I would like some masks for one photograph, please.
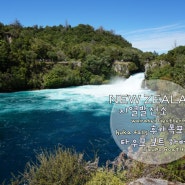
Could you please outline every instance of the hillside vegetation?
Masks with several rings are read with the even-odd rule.
[[[185,46],[180,46],[170,51],[166,54],[159,55],[155,52],[144,52],[132,47],[132,45],[120,35],[116,35],[113,31],[104,30],[102,26],[96,29],[89,25],[79,24],[78,26],[72,27],[66,23],[66,25],[50,26],[43,27],[35,25],[31,27],[23,27],[20,22],[17,20],[11,24],[7,25],[0,23],[0,92],[7,92],[32,89],[55,88],[89,84],[100,84],[105,83],[113,76],[119,75],[127,77],[131,74],[140,71],[144,71],[146,68],[146,63],[148,63],[146,74],[147,79],[164,79],[173,81],[183,86],[184,86],[185,76],[184,72],[185,58]]]
[[[144,57],[143,52],[135,48],[133,48],[131,44],[119,35],[114,34],[114,32],[104,30],[103,27],[96,29],[89,25],[78,24],[80,25],[73,27],[69,25],[48,26],[44,27],[39,26],[23,27],[17,19],[15,22],[9,25],[0,24],[0,92],[7,91],[14,91],[31,89],[56,88],[86,84],[101,84],[108,80],[113,76],[116,75],[113,65],[116,60],[125,63],[129,62],[129,71],[132,73],[143,70],[143,65]]]
[[[168,52],[167,54],[163,54],[158,56],[153,60],[150,61],[147,66],[146,75],[147,79],[159,79],[172,81],[182,86],[183,87],[185,87],[185,46],[179,46],[169,51]]]

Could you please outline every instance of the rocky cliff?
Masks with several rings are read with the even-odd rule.
[[[119,61],[116,60],[113,65],[113,69],[116,73],[116,74],[120,76],[127,77],[134,73],[134,72],[138,70],[138,68],[135,63],[131,62],[127,62]]]
[[[146,178],[142,178],[135,180],[135,181],[128,184],[129,185],[184,185],[185,183],[175,182],[170,182],[166,180],[160,179]]]

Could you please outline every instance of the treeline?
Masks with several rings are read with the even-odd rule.
[[[158,56],[153,60],[150,61],[148,67],[146,74],[147,79],[159,79],[172,81],[182,86],[183,87],[185,87],[185,46],[179,46],[169,51],[168,52],[167,54],[163,54]]]
[[[44,27],[38,26],[26,27],[22,26],[20,22],[16,20],[14,23],[7,25],[0,23],[0,92],[5,92],[31,89],[54,88],[65,87],[74,85],[91,84],[100,84],[106,82],[112,76],[116,75],[113,66],[115,60],[132,63],[133,69],[130,69],[131,73],[143,70],[143,62],[148,55],[135,48],[133,48],[131,44],[119,35],[115,35],[113,31],[106,31],[101,27],[96,29],[89,25],[78,24],[80,25],[73,27],[69,25],[49,26]],[[155,56],[151,52],[150,55]]]

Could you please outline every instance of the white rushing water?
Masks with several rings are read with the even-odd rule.
[[[99,115],[102,108],[104,113],[110,113],[109,95],[115,95],[127,93],[133,93],[137,92],[141,90],[141,85],[144,78],[144,73],[139,73],[129,77],[128,79],[121,79],[112,80],[111,84],[99,85],[88,85],[75,87],[56,89],[29,91],[19,92],[7,94],[1,94],[2,97],[0,101],[1,108],[0,112],[22,111],[41,110],[56,110],[60,111],[63,110],[68,111],[91,110],[96,108]]]
[[[116,94],[132,92],[136,91],[141,90],[141,86],[142,82],[144,79],[144,73],[138,73],[138,74],[130,76],[128,79],[121,79],[121,78],[114,80],[112,80],[111,84],[99,85],[89,85],[72,88],[65,89],[59,90],[55,94],[51,94],[49,95],[50,99],[64,99],[70,96],[75,96],[73,95],[81,96],[90,96],[95,98],[99,98],[107,96],[110,94]],[[83,100],[85,101],[89,99],[88,97],[87,97],[88,98]]]

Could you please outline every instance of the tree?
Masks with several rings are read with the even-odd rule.
[[[37,58],[40,59],[47,59],[48,57],[48,52],[51,48],[50,44],[46,42],[41,39],[37,38],[36,37],[33,41],[32,46],[31,44],[31,49],[37,54]]]
[[[23,26],[22,25],[18,19],[15,19],[13,23],[11,24],[10,25],[14,27],[16,29],[23,28]]]
[[[2,40],[0,40],[0,68],[2,72],[4,72],[10,67],[8,62],[6,61],[8,61],[9,53],[10,49],[8,43],[6,41]]]

